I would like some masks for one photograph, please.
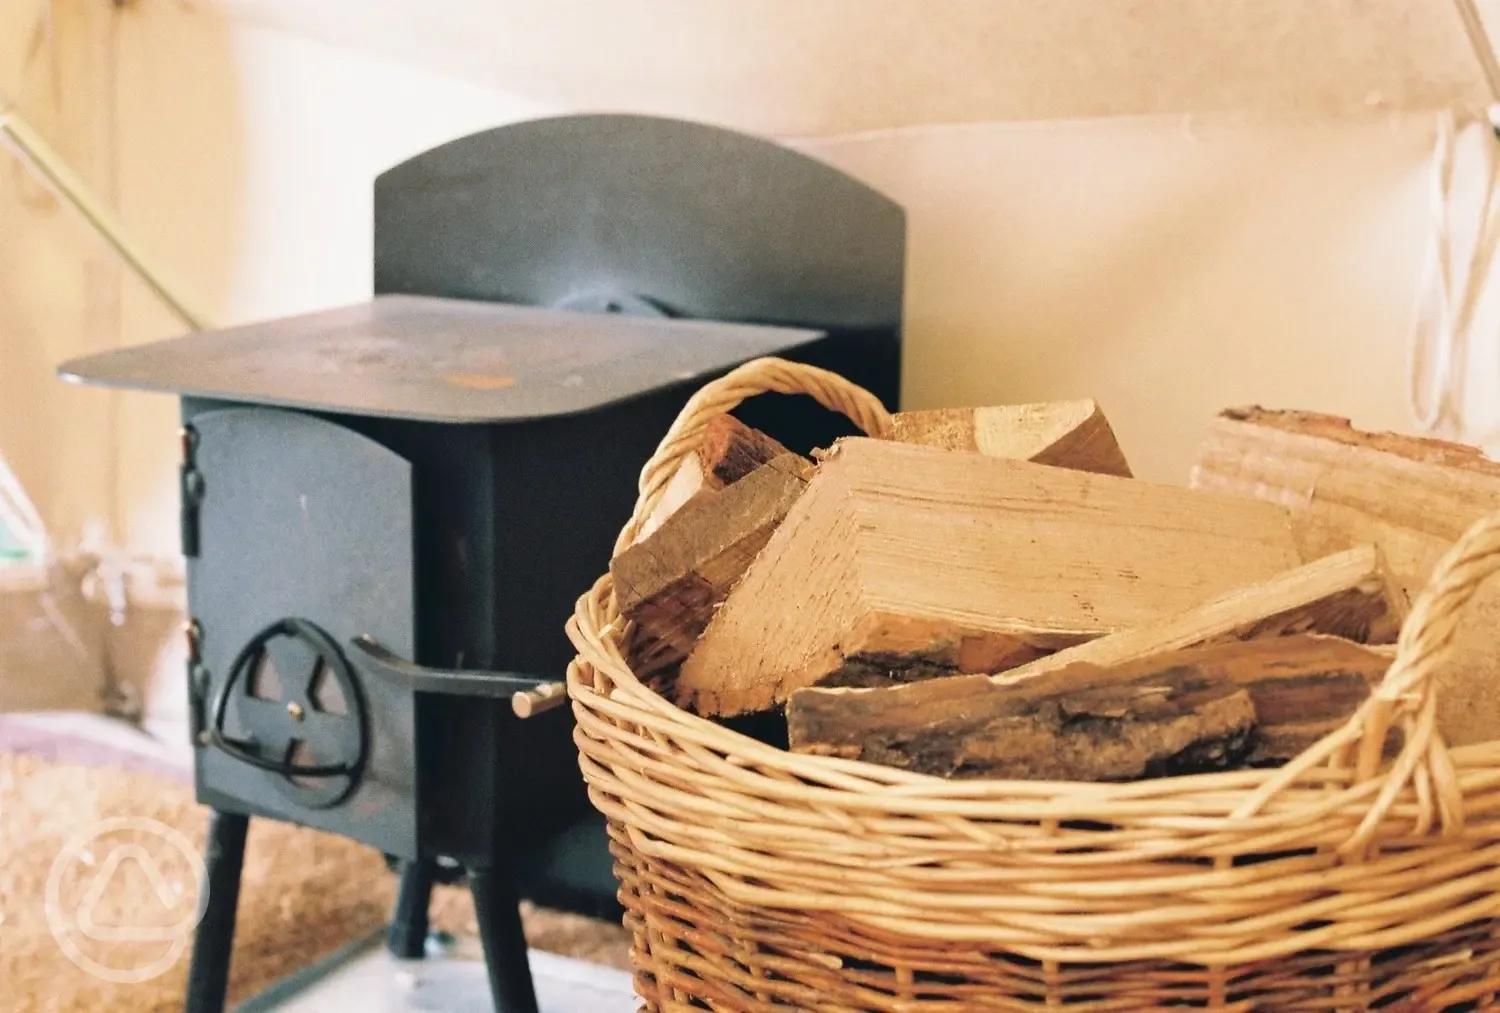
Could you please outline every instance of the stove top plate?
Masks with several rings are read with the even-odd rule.
[[[386,295],[362,304],[106,352],[64,363],[58,373],[72,382],[337,413],[451,423],[509,422],[582,413],[680,383],[696,381],[758,356],[782,354],[825,336],[817,330],[562,310],[440,298]]]

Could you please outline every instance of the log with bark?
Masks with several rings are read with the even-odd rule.
[[[1350,719],[1390,665],[1388,655],[1336,638],[1298,635],[1167,652],[1115,667],[1078,663],[1013,683],[983,676],[960,676],[901,686],[871,689],[800,689],[792,694],[787,710],[792,751],[854,759],[948,777],[1115,781],[1285,762]]]
[[[1355,430],[1346,419],[1308,412],[1274,411],[1253,407],[1226,410],[1212,425],[1192,472],[1194,488],[1239,494],[1290,506],[1299,513],[1299,543],[1310,558],[1350,543],[1374,542],[1382,549],[1397,580],[1413,599],[1426,585],[1436,562],[1476,519],[1500,508],[1500,465],[1475,448],[1444,441]],[[1491,740],[1500,726],[1500,651],[1495,650],[1494,631],[1500,627],[1500,588],[1492,585],[1481,588],[1458,632],[1452,661],[1436,676],[1439,728],[1451,745]]]
[[[784,701],[791,690],[810,685],[872,685],[958,673],[1003,671],[1065,647],[1163,618],[1239,587],[1269,578],[1302,563],[1287,511],[1273,504],[1028,463],[879,440],[849,439],[839,443],[715,616],[674,680],[662,688],[675,702],[699,714],[725,716],[760,711]]]

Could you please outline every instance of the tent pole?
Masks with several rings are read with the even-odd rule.
[[[142,281],[192,330],[205,330],[212,326],[209,317],[182,297],[160,269],[152,265],[146,255],[126,233],[122,225],[92,193],[88,187],[21,117],[17,111],[0,97],[0,138],[7,141],[21,160],[80,214]]]

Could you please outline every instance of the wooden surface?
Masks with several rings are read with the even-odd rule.
[[[1273,505],[1028,463],[869,439],[848,439],[834,447],[802,497],[710,624],[678,677],[673,699],[699,713],[727,715],[768,709],[797,687],[822,683],[871,684],[955,672],[998,672],[1082,641],[1155,620],[1300,564],[1287,512]]]
[[[789,451],[776,440],[728,415],[721,415],[708,422],[700,447],[683,460],[665,489],[656,507],[641,527],[637,542],[646,538],[694,497],[722,489]]]
[[[1471,448],[1432,440],[1354,430],[1344,419],[1310,413],[1231,409],[1214,420],[1192,472],[1193,487],[1256,497],[1297,509],[1304,521],[1298,525],[1304,553],[1318,554],[1348,540],[1377,543],[1383,549],[1393,573],[1412,599],[1424,588],[1438,559],[1475,520],[1500,508],[1500,466]],[[1500,628],[1500,588],[1482,587],[1459,629],[1454,658],[1438,679],[1438,726],[1452,745],[1490,740],[1500,728],[1500,651],[1494,650],[1494,631]]]
[[[796,454],[784,453],[718,491],[701,489],[655,531],[614,558],[610,566],[622,614],[636,623],[640,634],[637,659],[642,672],[651,672],[685,659],[717,608],[803,491],[812,472],[812,464]]]
[[[1377,546],[1366,545],[1324,557],[1256,584],[1238,588],[1183,611],[1074,646],[1008,671],[1002,679],[1016,682],[1082,662],[1111,666],[1174,650],[1223,641],[1250,640],[1299,633],[1327,634],[1366,644],[1393,644],[1408,613],[1406,594],[1398,587]]]
[[[1094,400],[1081,400],[991,407],[944,409],[897,413],[893,418],[890,438],[899,442],[912,443],[1128,477],[1132,472],[1107,420]]]
[[[1290,636],[1166,652],[1115,667],[1080,663],[1009,685],[979,676],[962,676],[882,689],[801,689],[792,694],[787,710],[792,751],[864,760],[930,774],[1075,780],[1114,780],[1244,765],[1284,763],[1349,719],[1390,665],[1382,654],[1337,638]],[[1241,709],[1230,701],[1233,692],[1242,692],[1251,706]],[[1247,713],[1252,730],[1225,719]]]

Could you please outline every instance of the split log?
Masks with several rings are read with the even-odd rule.
[[[1328,556],[1248,587],[1236,589],[1193,608],[1083,643],[1010,670],[1003,677],[1006,682],[1016,682],[1083,662],[1101,666],[1115,666],[1171,651],[1215,643],[1263,639],[1301,633],[1325,634],[1364,644],[1389,644],[1395,641],[1408,613],[1407,597],[1391,573],[1378,546],[1366,545]]]
[[[723,489],[747,476],[758,468],[791,452],[776,440],[728,415],[715,417],[708,423],[700,447],[685,458],[673,474],[656,506],[644,522],[635,540],[638,544],[659,529],[665,521],[692,500]]]
[[[629,547],[610,562],[620,612],[637,624],[640,639],[635,648],[637,669],[646,673],[677,663],[687,656],[713,614],[802,493],[813,471],[812,463],[793,453],[784,453],[722,489],[693,496],[650,536]]]
[[[1243,643],[1222,644],[1166,653],[1113,668],[1081,663],[1010,685],[982,676],[963,676],[883,689],[801,689],[792,694],[788,707],[790,746],[794,752],[851,758],[940,776],[1075,780],[1117,780],[1285,762],[1348,721],[1382,677],[1390,661],[1384,654],[1334,637],[1293,636]],[[1234,692],[1246,695],[1254,727],[1240,730]]]
[[[676,703],[699,714],[725,716],[769,709],[797,687],[819,684],[868,685],[965,672],[998,672],[1089,639],[1161,618],[1242,585],[1266,579],[1300,563],[1287,511],[1270,504],[1023,462],[855,437],[840,442],[705,631],[668,692]]]
[[[1500,508],[1500,465],[1475,448],[1438,440],[1355,430],[1346,419],[1312,413],[1271,411],[1255,407],[1228,410],[1214,421],[1195,465],[1191,482],[1195,488],[1246,495],[1290,506],[1298,510],[1300,543],[1309,559],[1343,542],[1372,542],[1381,546],[1396,577],[1413,601],[1427,583],[1437,561],[1477,518]],[[1459,629],[1451,662],[1436,677],[1439,729],[1451,745],[1492,740],[1500,727],[1500,651],[1495,650],[1495,630],[1500,627],[1500,588],[1492,584],[1481,589]]]
[[[1073,401],[990,407],[930,410],[899,413],[893,417],[890,438],[899,442],[920,444],[1124,477],[1131,477],[1131,470],[1107,420],[1094,400]]]

